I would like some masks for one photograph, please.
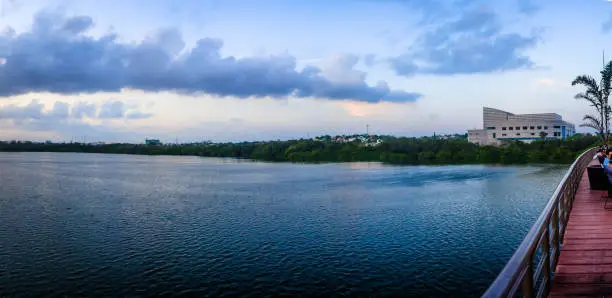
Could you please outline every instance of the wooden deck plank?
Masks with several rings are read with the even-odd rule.
[[[593,297],[612,296],[612,210],[604,210],[604,200],[601,199],[602,191],[590,190],[586,169],[580,183],[566,229],[563,244],[549,297]],[[612,208],[612,200],[607,205]]]
[[[553,290],[548,297],[599,297],[612,295],[612,284],[604,284],[598,283],[596,284],[582,284],[578,285],[574,284],[557,284],[553,285]]]

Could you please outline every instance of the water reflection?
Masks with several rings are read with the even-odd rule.
[[[96,154],[2,153],[0,157],[0,261],[0,296],[73,296],[176,295],[187,293],[198,296],[277,296],[285,293],[312,296],[348,295],[353,296],[479,296],[503,266],[535,219],[565,171],[564,167],[535,166],[531,167],[453,166],[439,167],[415,167],[385,166],[378,163],[295,165],[190,157],[158,157]]]

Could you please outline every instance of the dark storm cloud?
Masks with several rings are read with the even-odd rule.
[[[200,39],[193,48],[187,49],[179,32],[173,29],[162,30],[136,44],[118,42],[117,36],[111,34],[96,38],[84,34],[94,25],[92,19],[86,16],[68,17],[58,14],[45,12],[36,15],[31,31],[17,34],[14,30],[8,30],[0,38],[0,56],[3,62],[0,66],[0,97],[35,92],[48,92],[66,94],[81,93],[114,92],[129,88],[153,92],[166,91],[191,94],[204,93],[220,96],[251,97],[283,97],[290,96],[356,100],[370,102],[387,101],[413,101],[422,96],[417,93],[392,90],[384,82],[370,87],[363,81],[347,83],[337,83],[326,79],[319,68],[311,67],[301,70],[296,69],[296,58],[287,55],[279,56],[238,58],[219,54],[224,43],[219,39],[207,38]]]

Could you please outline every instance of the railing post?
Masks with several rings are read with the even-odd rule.
[[[533,276],[533,252],[530,252],[530,255],[528,259],[526,271],[523,282],[522,283],[522,289],[523,297],[527,298],[531,298],[534,297]]]
[[[567,186],[562,190],[561,197],[559,202],[558,221],[558,234],[561,245],[563,242],[563,234],[565,218],[565,211],[566,209],[564,201],[566,194],[568,191],[569,185],[565,185]]]
[[[543,281],[543,285],[544,289],[542,293],[549,293],[551,282],[551,263],[550,259],[555,256],[551,256],[550,243],[550,230],[551,229],[547,228],[543,235],[542,250],[542,254],[541,258],[543,258],[544,264],[542,269]]]
[[[552,230],[553,235],[552,236],[552,248],[555,253],[553,256],[552,265],[551,270],[555,271],[557,261],[556,258],[556,254],[560,253],[559,248],[560,250],[560,240],[559,236],[560,232],[559,219],[559,212],[558,207],[552,214],[551,220]]]

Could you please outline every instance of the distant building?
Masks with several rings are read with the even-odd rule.
[[[161,145],[161,141],[157,139],[146,139],[145,142],[146,145]]]
[[[555,113],[527,114],[514,114],[493,108],[483,107],[483,129],[478,129],[468,130],[468,141],[481,145],[497,145],[504,141],[511,141],[516,140],[528,142],[544,138],[547,139],[564,139],[576,133],[574,125],[563,120],[561,116]]]
[[[433,137],[436,138],[443,140],[449,140],[454,139],[461,138],[461,135],[457,134],[453,134],[439,135],[435,135],[435,132]]]

